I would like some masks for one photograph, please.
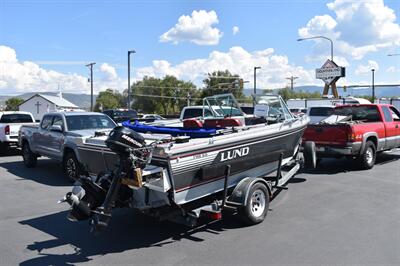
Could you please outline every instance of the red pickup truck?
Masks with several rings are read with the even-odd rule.
[[[356,159],[361,169],[370,169],[374,165],[377,153],[395,148],[400,147],[400,113],[396,108],[391,105],[383,104],[361,104],[359,105],[346,105],[338,106],[333,110],[333,115],[317,124],[308,126],[303,136],[303,144],[307,141],[311,141],[315,143],[316,154],[318,159],[326,157],[340,157],[345,156],[351,158]]]

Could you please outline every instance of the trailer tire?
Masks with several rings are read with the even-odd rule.
[[[28,142],[24,142],[22,146],[22,154],[24,165],[28,168],[32,168],[36,166],[37,164],[37,155],[31,151],[30,147]]]
[[[79,179],[79,178],[82,173],[81,167],[78,161],[74,152],[67,152],[63,161],[63,170],[66,177],[72,182],[74,182]]]
[[[315,143],[312,141],[306,141],[304,145],[303,156],[304,154],[304,162],[305,168],[309,169],[313,169],[316,168],[317,163],[316,148]]]
[[[376,148],[375,144],[371,141],[367,141],[364,148],[363,152],[358,156],[360,157],[357,158],[359,166],[361,169],[366,170],[370,169],[374,166],[376,158]]]
[[[257,224],[263,221],[267,214],[269,207],[269,201],[270,197],[269,192],[267,188],[263,183],[257,182],[250,187],[247,199],[245,206],[239,210],[239,215],[243,222],[248,225],[252,225]]]

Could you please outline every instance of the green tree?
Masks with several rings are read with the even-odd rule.
[[[179,113],[182,108],[187,105],[187,99],[189,94],[191,99],[199,97],[199,93],[194,84],[190,82],[179,80],[175,77],[166,75],[163,79],[145,76],[142,81],[138,81],[132,85],[132,89],[133,101],[132,108],[145,113],[157,113],[167,115],[173,113]]]
[[[17,97],[12,97],[5,101],[6,107],[6,111],[18,111],[19,109],[19,105],[23,103],[25,101],[21,98]]]
[[[318,92],[312,92],[298,91],[292,90],[289,88],[278,89],[278,93],[286,102],[288,99],[299,98],[304,99],[317,98],[321,98],[321,94]]]
[[[207,78],[203,80],[205,87],[202,91],[201,97],[211,96],[216,94],[231,93],[238,99],[244,98],[243,89],[243,84],[239,75],[231,74],[228,70],[222,71],[218,70],[208,74]]]
[[[109,89],[106,90],[101,92],[100,92],[96,100],[96,105],[95,103],[94,110],[96,111],[100,111],[108,109],[120,108],[124,106],[123,104],[124,100],[124,99],[121,93],[115,90]]]

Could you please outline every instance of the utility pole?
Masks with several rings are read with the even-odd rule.
[[[299,77],[292,76],[285,79],[291,80],[290,81],[291,83],[291,87],[290,87],[293,92],[294,86],[294,80],[298,78]]]
[[[187,106],[190,106],[190,99],[191,97],[190,92],[187,92]]]
[[[129,50],[128,53],[128,101],[127,106],[128,104],[127,109],[130,110],[131,108],[131,94],[130,77],[130,55],[131,53],[135,53],[135,50]]]
[[[90,71],[90,75],[91,89],[91,106],[90,110],[93,111],[93,65],[97,64],[94,62],[87,64],[86,67],[89,67]]]
[[[261,67],[257,66],[259,67],[254,67],[254,91],[253,108],[255,105],[255,98],[257,93],[256,88],[257,90],[256,83],[256,73],[257,69],[261,69]]]
[[[371,69],[372,75],[372,103],[374,103],[375,99],[375,88],[374,79],[374,75],[375,69]]]

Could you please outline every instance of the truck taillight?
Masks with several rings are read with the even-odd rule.
[[[7,125],[4,127],[4,131],[5,135],[10,135],[10,127],[11,126]]]
[[[357,137],[355,133],[350,133],[348,136],[348,140],[351,141],[356,141],[356,137]]]
[[[348,141],[353,142],[357,141],[361,141],[362,140],[362,136],[361,134],[357,134],[353,132],[350,132],[348,135]]]

